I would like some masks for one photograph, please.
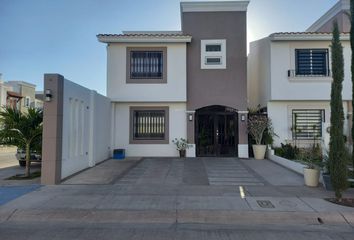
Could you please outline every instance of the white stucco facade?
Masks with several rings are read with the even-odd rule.
[[[186,138],[187,133],[186,130],[187,129],[186,124],[187,119],[186,110],[186,103],[165,103],[162,102],[158,103],[113,103],[112,111],[113,113],[112,128],[113,138],[112,138],[114,149],[125,149],[126,153],[126,156],[130,157],[143,156],[179,156],[175,146],[172,142],[173,139],[178,138]],[[130,144],[129,138],[130,136],[130,116],[130,107],[169,107],[169,137],[168,144]]]
[[[259,104],[262,107],[267,107],[268,115],[271,118],[275,132],[279,136],[275,138],[274,146],[278,146],[282,143],[292,142],[292,109],[321,109],[325,111],[325,117],[324,126],[329,126],[330,120],[330,100],[332,76],[298,76],[288,75],[288,71],[295,71],[295,49],[328,49],[329,53],[329,70],[331,70],[331,54],[330,50],[331,38],[330,34],[325,35],[323,34],[316,35],[303,33],[295,34],[280,33],[279,35],[275,34],[252,43],[251,42],[248,63],[248,89],[249,107],[255,107]],[[349,136],[349,129],[348,120],[350,112],[348,108],[348,101],[351,101],[351,92],[352,88],[350,67],[351,61],[351,52],[349,40],[347,36],[343,35],[342,40],[344,59],[344,71],[345,75],[343,85],[342,97],[345,116],[344,128],[345,134]],[[329,135],[325,130],[321,139],[328,143]],[[301,142],[305,144],[310,141],[302,140]]]
[[[186,69],[186,43],[147,43],[143,44],[139,43],[110,43],[107,48],[107,96],[113,100],[111,101],[122,102],[186,102],[186,80],[187,76]],[[157,84],[144,84],[140,83],[138,84],[126,83],[127,75],[127,47],[142,47],[146,48],[153,47],[167,47],[167,83]]]
[[[299,40],[277,41],[272,40],[272,37],[268,37],[251,43],[248,61],[248,92],[249,106],[254,107],[258,105],[266,106],[268,101],[301,101],[305,100],[314,101],[323,101],[330,100],[330,96],[332,77],[288,77],[288,70],[295,70],[295,49],[325,48],[330,50],[330,39],[318,41],[312,40]],[[342,40],[344,59],[344,70],[345,76],[343,84],[343,93],[342,91],[343,101],[351,100],[351,74],[350,70],[351,58],[351,52],[349,40]],[[331,58],[331,54],[329,50],[329,61]],[[331,69],[330,63],[328,68]]]

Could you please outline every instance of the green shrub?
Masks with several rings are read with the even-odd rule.
[[[275,149],[275,154],[281,157],[292,160],[296,159],[297,156],[299,152],[299,149],[295,146],[290,145],[292,144],[285,144],[281,143],[281,147]]]

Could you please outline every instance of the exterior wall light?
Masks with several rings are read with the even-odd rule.
[[[245,114],[242,114],[241,116],[241,120],[243,123],[246,119],[246,118]]]
[[[52,94],[50,89],[46,89],[45,92],[45,100],[46,102],[50,102],[52,99]]]
[[[193,121],[193,114],[189,114],[188,117],[189,121]]]

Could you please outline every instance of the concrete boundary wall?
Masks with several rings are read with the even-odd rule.
[[[44,103],[43,157],[42,170],[42,184],[59,184],[61,180],[74,174],[86,168],[94,166],[98,163],[109,158],[111,154],[111,133],[110,129],[111,123],[111,103],[109,99],[99,94],[92,90],[85,88],[66,79],[62,76],[58,74],[45,74],[44,79],[44,90],[50,89],[52,96],[51,101]]]

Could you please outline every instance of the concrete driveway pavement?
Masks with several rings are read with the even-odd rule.
[[[335,205],[321,199],[333,195],[320,188],[310,188],[303,186],[302,177],[271,162],[250,160],[206,158],[190,159],[172,159],[146,158],[129,171],[107,184],[64,184],[57,186],[45,186],[8,203],[0,207],[0,235],[7,239],[159,239],[352,239],[354,223],[354,209]],[[348,191],[346,196],[352,196],[352,192]]]

